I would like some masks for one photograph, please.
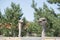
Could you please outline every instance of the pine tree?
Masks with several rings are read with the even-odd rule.
[[[8,6],[5,10],[5,14],[3,16],[4,19],[3,20],[4,25],[3,23],[4,27],[2,31],[2,35],[7,36],[13,36],[11,37],[16,36],[18,36],[18,20],[20,20],[23,14],[22,12],[19,4],[18,5],[12,2],[11,5],[10,9]],[[0,14],[1,14],[1,13],[0,12]]]
[[[44,3],[43,8],[38,8],[37,7],[33,5],[34,11],[35,9],[34,16],[35,19],[34,19],[37,24],[37,20],[39,20],[39,18],[43,17],[47,19],[48,23],[47,21],[46,30],[46,36],[60,36],[59,32],[60,34],[60,26],[59,28],[60,24],[60,20],[57,15],[52,8],[49,9],[47,5]],[[34,1],[33,4],[35,4]],[[37,12],[36,10],[37,9]],[[57,35],[57,33],[58,33],[58,34]]]
[[[60,0],[46,0],[50,3],[60,3]]]

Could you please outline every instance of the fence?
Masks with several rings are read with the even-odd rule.
[[[42,38],[40,37],[0,37],[0,40],[42,40]],[[46,37],[45,40],[60,40],[60,37]]]

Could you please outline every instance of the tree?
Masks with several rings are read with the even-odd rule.
[[[43,8],[37,8],[38,7],[34,6],[35,4],[33,0],[32,8],[33,7],[35,11],[34,14],[34,18],[36,19],[34,19],[36,23],[38,23],[37,20],[42,17],[46,18],[48,22],[47,23],[46,28],[47,26],[46,31],[46,36],[60,36],[59,32],[60,34],[60,26],[59,28],[60,24],[60,20],[57,15],[52,8],[49,9],[47,5],[44,3]],[[37,9],[37,11],[35,10]],[[57,35],[57,33],[58,33],[58,34]]]
[[[0,12],[0,17],[2,17],[3,21],[0,19],[2,22],[1,22],[3,27],[2,29],[2,35],[4,35],[4,36],[12,36],[13,37],[13,36],[18,36],[18,20],[20,20],[23,14],[22,12],[19,4],[15,4],[15,3],[13,3],[12,1],[11,6],[10,8],[8,7],[5,9],[5,14],[4,15],[1,15],[1,12]],[[4,19],[3,18],[4,18]],[[2,23],[3,22],[3,23]],[[3,24],[4,23],[4,24]],[[3,26],[4,25],[4,26]]]
[[[1,23],[2,15],[1,10],[0,12],[0,21]]]
[[[60,11],[60,0],[46,0],[49,2],[47,3],[53,4],[53,3],[59,6],[58,10],[59,9]]]
[[[23,17],[22,21],[23,19],[23,23],[21,28],[22,32],[21,30],[21,34],[22,38],[24,36],[26,36],[27,30],[26,31],[27,27],[26,29],[27,25],[28,22],[25,17]]]
[[[29,36],[34,36],[33,32],[34,33],[35,33],[37,37],[40,36],[41,36],[41,28],[37,23],[33,22],[29,22],[29,27],[28,25],[27,32],[31,35]]]
[[[46,0],[50,3],[60,3],[60,0]]]
[[[49,4],[50,3],[53,4],[53,3],[59,6],[58,10],[60,11],[60,0],[47,0]],[[57,14],[59,21],[60,19],[60,14]],[[55,35],[60,32],[57,31]],[[59,23],[59,22],[58,21],[58,23]],[[59,33],[59,35],[60,35],[60,34]]]

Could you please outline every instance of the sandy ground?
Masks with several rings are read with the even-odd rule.
[[[0,37],[0,40],[21,40],[21,38],[17,37]]]

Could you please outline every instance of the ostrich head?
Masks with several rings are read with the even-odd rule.
[[[40,18],[39,20],[39,24],[43,26],[45,26],[47,22],[46,18]]]

